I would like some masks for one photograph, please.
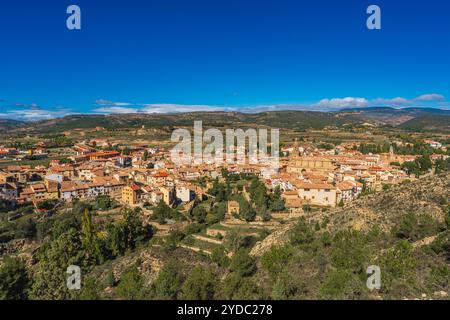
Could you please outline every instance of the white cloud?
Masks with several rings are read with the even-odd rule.
[[[380,106],[403,107],[416,105],[417,103],[422,102],[444,101],[445,97],[440,94],[425,94],[420,96],[413,99],[408,99],[403,97],[387,98],[379,98],[370,100],[365,98],[356,98],[352,97],[342,98],[324,99],[313,105],[316,109],[325,111],[327,110],[347,108],[357,107]]]
[[[366,98],[356,97],[345,97],[347,98],[342,98],[324,99],[320,101],[316,104],[314,105],[316,108],[325,110],[328,109],[337,109],[351,107],[364,107],[368,105],[368,101]]]
[[[20,120],[28,121],[45,120],[63,117],[72,113],[68,110],[63,110],[55,111],[43,109],[23,109],[21,110],[9,110],[6,116],[7,117]]]
[[[415,98],[414,100],[417,101],[440,101],[445,100],[445,97],[443,95],[434,93],[432,94],[424,94]]]
[[[204,105],[198,104],[199,105],[176,104],[165,103],[145,104],[139,104],[123,103],[123,105],[132,107],[123,107],[116,103],[109,103],[104,106],[100,108],[94,109],[94,112],[105,113],[117,114],[136,113],[144,113],[148,114],[157,113],[159,114],[164,113],[172,113],[195,112],[199,112],[226,111],[231,110],[234,108],[223,106],[208,105]]]
[[[143,113],[150,114],[194,112],[209,112],[232,111],[247,113],[254,113],[271,111],[292,110],[328,111],[349,108],[376,106],[382,105],[396,107],[403,107],[411,105],[419,101],[432,101],[432,99],[437,99],[442,100],[444,97],[438,94],[427,94],[413,99],[409,99],[402,97],[369,99],[362,97],[351,97],[324,99],[320,100],[318,103],[306,105],[294,104],[280,104],[247,106],[224,106],[200,104],[190,104],[157,103],[143,104],[120,102],[116,102],[102,99],[95,102],[101,107],[94,110],[94,112],[123,114],[128,113]]]
[[[138,113],[140,109],[132,108],[120,107],[112,106],[110,107],[105,107],[94,109],[94,112],[104,113],[111,114],[125,114]]]
[[[102,99],[98,99],[100,100],[96,100],[96,104],[102,106],[115,106],[120,107],[129,106],[133,105],[131,103],[123,102],[115,102],[108,100]]]
[[[254,113],[271,111],[294,110],[310,110],[311,107],[302,105],[284,104],[265,105],[247,106],[243,106],[239,107],[235,106],[201,105],[168,104],[146,104],[142,110],[141,108],[141,112],[148,113],[172,113],[195,112],[231,112]]]
[[[173,104],[145,104],[141,112],[148,113],[169,113],[192,112],[198,112],[225,111],[231,109],[223,106],[205,105],[195,105]]]
[[[254,113],[271,111],[294,110],[319,111],[331,111],[346,108],[377,106],[383,106],[402,107],[415,105],[420,106],[420,103],[429,102],[437,102],[437,107],[449,108],[448,103],[443,95],[434,93],[432,94],[423,94],[413,99],[409,99],[402,97],[369,99],[362,97],[351,97],[323,99],[316,103],[302,105],[298,104],[275,104],[244,106],[227,106],[200,104],[149,103],[140,103],[118,102],[102,99],[95,101],[95,108],[85,113],[116,114],[131,114],[142,113],[146,114],[159,113],[208,112],[231,112]],[[60,106],[52,108],[43,108],[36,104],[22,104],[16,103],[9,106],[13,110],[8,110],[9,108],[3,107],[0,111],[0,117],[20,120],[31,121],[57,118],[72,114],[76,114],[66,107]]]
[[[67,109],[62,109],[60,108],[56,110],[49,110],[41,108],[36,106],[24,109],[17,109],[9,110],[5,113],[0,114],[0,117],[26,121],[47,120],[65,116],[74,113]]]
[[[389,99],[381,98],[380,98],[372,100],[371,102],[376,104],[393,105],[397,106],[400,105],[407,105],[411,103],[408,99],[401,97],[398,97]]]
[[[113,102],[108,100],[103,99],[99,99],[94,102],[98,105],[108,105],[113,104]]]

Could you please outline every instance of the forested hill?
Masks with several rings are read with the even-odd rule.
[[[340,111],[332,112],[300,111],[276,111],[256,113],[224,112],[201,112],[162,114],[146,114],[142,113],[132,114],[88,115],[72,115],[60,118],[35,122],[24,122],[4,119],[0,121],[0,132],[21,132],[58,133],[69,130],[102,127],[107,129],[138,128],[144,126],[148,127],[163,128],[179,126],[192,126],[194,120],[202,120],[205,126],[224,127],[236,126],[259,125],[297,130],[314,129],[322,129],[326,127],[339,127],[353,125],[359,125],[368,122],[379,125],[389,125],[398,126],[402,129],[414,131],[433,130],[450,130],[450,111],[430,108],[413,108],[397,109],[386,107],[344,109]]]

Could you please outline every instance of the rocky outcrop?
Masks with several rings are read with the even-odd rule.
[[[314,211],[305,215],[305,218],[310,221],[323,221],[327,216],[330,221],[327,228],[330,232],[351,228],[359,230],[369,230],[377,225],[381,230],[389,231],[396,222],[404,215],[411,212],[418,214],[426,213],[430,215],[438,221],[443,221],[444,217],[444,209],[449,204],[450,194],[450,174],[446,173],[438,176],[433,176],[405,184],[393,186],[390,190],[370,195],[357,200],[342,208],[336,208],[326,212],[318,211]],[[288,240],[288,233],[295,223],[295,220],[278,227],[267,237],[262,241],[257,243],[250,253],[255,256],[259,256],[263,254],[272,246],[281,244]]]
[[[448,204],[450,197],[450,173],[421,179],[410,183],[392,186],[390,190],[370,195],[357,200],[342,208],[336,208],[330,212],[330,216],[331,222],[330,227],[334,229],[348,228],[349,227],[360,230],[368,230],[376,226],[387,232],[403,216],[408,213],[423,214],[425,213],[430,215],[435,219],[442,222],[444,218],[444,209]]]
[[[293,227],[296,222],[295,221],[291,221],[285,224],[284,224],[277,228],[268,236],[264,240],[257,242],[250,252],[250,255],[255,256],[261,256],[273,246],[275,245],[279,245],[287,241],[288,234],[289,230]]]

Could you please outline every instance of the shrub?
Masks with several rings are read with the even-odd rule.
[[[237,252],[236,252],[231,261],[230,268],[233,272],[243,277],[245,277],[253,275],[256,271],[256,264],[254,258],[250,256],[248,250],[240,248]]]

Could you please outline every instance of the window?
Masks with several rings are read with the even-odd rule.
[[[325,189],[325,192],[330,192],[330,189]]]
[[[309,192],[311,190],[309,188],[305,188],[304,190],[305,192]]]

